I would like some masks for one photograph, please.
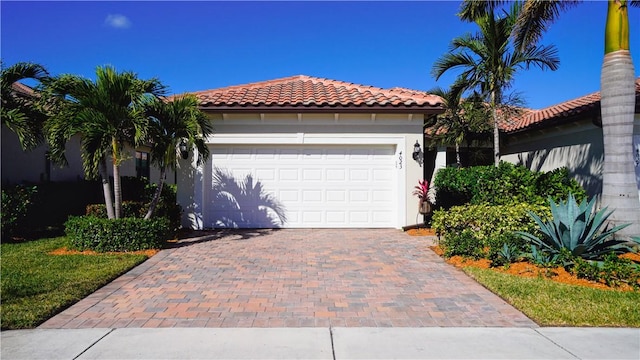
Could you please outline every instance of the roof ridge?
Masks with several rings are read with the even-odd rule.
[[[247,89],[271,85],[275,85],[292,81],[300,80],[304,81],[307,80],[315,83],[320,82],[343,86],[348,88],[365,89],[371,89],[372,91],[389,92],[404,92],[419,93],[425,95],[432,95],[427,92],[418,90],[400,87],[388,88],[384,88],[372,85],[361,84],[321,77],[313,76],[302,74],[273,79],[227,86],[218,88],[195,91],[189,93],[196,94],[214,91],[232,91],[240,88]]]
[[[398,88],[392,89],[386,89],[380,87],[306,75],[296,75],[275,79],[231,86],[208,90],[193,92],[201,101],[204,106],[216,106],[215,104],[240,108],[247,106],[302,106],[306,107],[313,106],[323,107],[340,106],[376,106],[401,107],[428,106],[439,109],[442,105],[442,99],[434,95],[415,90]]]

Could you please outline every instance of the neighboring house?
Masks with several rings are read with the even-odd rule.
[[[37,183],[49,181],[61,182],[66,181],[76,181],[85,177],[80,152],[80,136],[76,136],[67,143],[66,150],[66,155],[69,165],[64,168],[51,163],[47,156],[48,146],[44,144],[30,151],[22,151],[17,135],[3,125],[1,131],[1,182],[3,186],[24,183]],[[158,182],[159,170],[149,164],[149,148],[143,146],[136,149],[128,148],[129,159],[121,164],[121,176],[146,176],[153,182]],[[33,89],[21,83],[13,83],[13,87],[15,91],[23,95],[33,96]],[[175,177],[172,171],[168,170],[166,182],[175,183]],[[108,167],[110,174],[112,169]]]
[[[200,99],[200,107],[213,120],[214,134],[207,139],[211,157],[201,166],[195,166],[194,158],[181,162],[178,178],[178,199],[184,210],[183,225],[194,229],[228,227],[255,228],[274,227],[307,228],[398,228],[422,221],[417,215],[418,199],[412,195],[413,188],[424,175],[422,164],[423,124],[426,117],[443,112],[440,98],[417,91],[399,88],[385,89],[302,75],[193,93]],[[413,155],[416,142],[420,150],[415,161]]]
[[[501,151],[503,160],[522,165],[537,171],[548,171],[561,167],[567,167],[571,175],[583,185],[590,196],[599,196],[602,190],[603,142],[600,112],[600,94],[597,92],[539,110],[529,110],[516,119],[503,123],[501,127],[505,135]],[[636,105],[634,126],[636,159],[636,172],[640,190],[640,78],[636,82]]]

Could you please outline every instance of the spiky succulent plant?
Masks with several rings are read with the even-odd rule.
[[[595,260],[602,259],[606,254],[613,253],[619,254],[631,251],[628,240],[616,239],[611,236],[615,233],[629,225],[625,224],[606,229],[606,221],[612,213],[605,208],[594,212],[595,198],[588,202],[584,200],[578,204],[573,195],[569,194],[567,201],[556,203],[550,198],[551,213],[553,218],[549,221],[544,221],[534,213],[529,212],[529,214],[537,224],[543,236],[538,237],[530,233],[520,231],[514,232],[528,241],[539,250],[553,255],[560,254],[565,248],[574,256],[581,257],[588,260]]]

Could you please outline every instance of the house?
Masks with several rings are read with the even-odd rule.
[[[66,144],[66,157],[68,161],[68,166],[62,167],[52,164],[47,156],[48,146],[44,144],[30,151],[24,151],[19,143],[17,135],[2,124],[1,135],[1,182],[3,186],[28,183],[32,184],[51,181],[58,182],[76,181],[84,178],[85,174],[82,165],[82,160],[80,154],[80,135],[73,138]],[[122,176],[148,177],[151,181],[157,182],[159,175],[159,170],[150,164],[149,157],[150,147],[142,146],[137,148],[127,148],[129,161],[122,162],[121,171]],[[16,93],[22,96],[33,96],[34,92],[29,86],[15,82],[12,86]],[[175,183],[175,177],[172,171],[168,169],[167,178],[167,183]],[[110,166],[107,171],[112,171]]]
[[[418,222],[418,199],[412,195],[413,188],[425,174],[422,164],[423,125],[426,118],[444,112],[440,97],[401,88],[386,89],[315,77],[300,75],[267,81],[196,92],[201,108],[213,120],[214,134],[207,139],[211,157],[202,165],[197,167],[193,158],[181,161],[178,177],[178,200],[184,210],[183,225],[195,229],[228,227],[249,228],[281,227],[296,228],[397,228]]]
[[[549,171],[559,167],[567,167],[570,173],[587,191],[590,196],[598,196],[602,190],[603,142],[600,112],[600,93],[596,92],[539,110],[529,110],[519,117],[500,124],[504,134],[501,160],[523,165],[535,171]],[[636,159],[636,172],[640,191],[640,78],[636,78],[636,102],[634,126]]]

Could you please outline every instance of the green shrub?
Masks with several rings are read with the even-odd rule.
[[[37,188],[34,186],[24,186],[20,185],[1,190],[1,200],[2,202],[0,210],[1,225],[2,227],[1,232],[3,238],[9,237],[16,234],[23,225],[28,211],[32,204],[34,196],[37,192]]]
[[[174,231],[179,229],[181,226],[182,208],[177,202],[177,186],[174,184],[168,184],[164,183],[159,202],[154,213],[154,217],[165,217],[169,222],[170,229]],[[144,211],[145,215],[158,185],[154,183],[152,184],[147,184],[145,191],[147,204],[145,206]]]
[[[122,217],[130,217],[141,218],[145,216],[146,207],[143,202],[131,201],[124,201],[122,204]],[[86,216],[93,216],[106,219],[108,217],[105,204],[89,204],[86,208]]]
[[[177,202],[177,189],[176,185],[170,184],[164,184],[159,202],[153,214],[153,218],[166,218],[169,222],[169,226],[172,231],[179,229],[181,225],[181,219],[182,211],[181,207]],[[142,218],[146,215],[157,186],[156,184],[147,184],[138,197],[145,201],[124,201],[122,205],[123,217],[131,217]],[[86,215],[90,216],[94,216],[102,218],[107,218],[106,206],[103,204],[91,204],[86,206]]]
[[[579,199],[586,197],[586,192],[575,180],[569,177],[569,171],[565,168],[560,168],[547,173],[541,172],[534,172],[524,167],[505,162],[501,162],[498,167],[492,166],[481,166],[466,168],[455,168],[451,167],[439,170],[434,181],[436,189],[436,206],[447,209],[457,205],[486,203],[494,205],[502,205],[526,202],[530,203],[545,204],[547,198],[551,197],[556,200],[566,199],[570,192]]]
[[[124,218],[111,220],[90,216],[72,217],[65,223],[65,231],[71,242],[73,248],[81,251],[88,249],[100,252],[113,251],[131,251],[160,248],[165,240],[169,229],[168,220],[161,218],[147,220],[136,218]]]
[[[640,267],[628,259],[620,258],[614,253],[610,253],[605,256],[603,261],[588,261],[581,258],[576,258],[574,264],[572,271],[577,277],[599,282],[603,282],[608,286],[615,287],[623,284],[627,284],[631,286],[635,289],[640,289]]]
[[[505,243],[524,251],[524,241],[512,236],[513,232],[518,230],[535,231],[537,225],[528,215],[529,210],[545,218],[551,215],[548,206],[523,203],[512,205],[487,205],[489,204],[460,206],[453,207],[446,211],[442,210],[435,210],[432,221],[432,226],[437,233],[444,236],[444,242],[440,242],[445,254],[449,251],[456,253],[461,251],[455,250],[447,250],[446,247],[452,245],[451,238],[455,247],[457,242],[456,237],[466,230],[477,244],[477,248],[481,249],[486,257],[493,256],[500,251]],[[476,256],[473,250],[466,256]],[[464,248],[469,249],[465,244]]]
[[[474,235],[474,232],[470,229],[465,229],[457,233],[451,234],[440,240],[439,244],[444,251],[444,257],[458,256],[470,257],[474,259],[478,259],[484,256],[482,244]]]
[[[575,198],[570,194],[566,202],[556,203],[553,199],[549,199],[552,216],[552,220],[545,220],[534,213],[530,213],[530,217],[534,220],[540,231],[536,235],[527,230],[520,230],[515,233],[540,250],[553,254],[559,254],[563,251],[567,251],[572,257],[580,257],[590,260],[601,260],[607,253],[623,254],[632,250],[625,240],[618,240],[611,237],[618,231],[629,225],[627,223],[607,230],[605,227],[606,221],[613,212],[607,212],[607,208],[594,212],[595,198],[588,202],[584,200],[578,204]]]

